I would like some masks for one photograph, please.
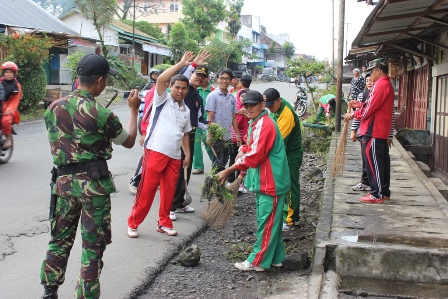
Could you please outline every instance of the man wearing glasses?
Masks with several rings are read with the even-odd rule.
[[[238,170],[246,172],[245,183],[246,188],[255,193],[257,225],[256,240],[253,246],[253,250],[245,261],[233,265],[243,271],[262,271],[271,267],[282,267],[282,263],[285,257],[285,251],[282,236],[283,208],[286,195],[290,190],[289,168],[282,136],[275,122],[269,115],[268,111],[264,109],[263,95],[257,91],[248,91],[244,97],[243,104],[247,112],[247,116],[250,120],[247,138],[247,143],[242,146],[237,157],[235,164],[219,173],[219,180],[222,184],[226,181],[228,176]]]
[[[209,123],[217,123],[227,130],[224,136],[224,141],[230,144],[232,136],[231,127],[233,126],[236,136],[236,142],[239,147],[241,144],[241,138],[236,117],[237,110],[236,103],[236,99],[234,95],[228,91],[229,84],[233,77],[232,71],[228,68],[224,68],[217,71],[219,87],[207,96],[205,109],[207,113]],[[229,151],[228,147],[224,147],[223,153],[221,153],[214,157],[213,162],[213,167],[217,168],[218,171],[223,170],[229,159]]]

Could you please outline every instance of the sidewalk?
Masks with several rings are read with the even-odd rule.
[[[359,142],[354,143],[348,140],[343,177],[332,177],[329,170],[327,174],[319,224],[317,229],[313,271],[310,281],[309,298],[337,298],[338,293],[354,294],[363,292],[372,296],[390,295],[431,298],[447,298],[448,290],[448,204],[445,199],[398,142],[394,140],[394,146],[391,150],[391,199],[381,204],[364,204],[358,200],[366,192],[355,192],[350,189],[360,181],[362,163]],[[331,143],[327,169],[331,170],[339,136],[334,135]]]

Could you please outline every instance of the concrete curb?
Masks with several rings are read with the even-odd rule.
[[[322,199],[321,200],[321,209],[319,217],[319,221],[316,230],[315,245],[313,257],[312,273],[310,277],[309,286],[308,298],[320,298],[325,283],[324,278],[328,265],[330,257],[327,256],[327,250],[328,246],[333,246],[330,242],[331,226],[333,218],[333,201],[334,203],[333,192],[334,178],[332,175],[331,171],[337,147],[337,143],[340,137],[340,134],[333,132],[328,155],[327,168]]]

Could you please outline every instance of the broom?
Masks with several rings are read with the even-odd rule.
[[[241,174],[235,181],[225,188],[232,194],[232,198],[225,196],[225,199],[214,193],[214,199],[210,202],[208,207],[202,212],[201,218],[209,225],[215,228],[221,228],[225,226],[230,218],[231,218],[236,199],[238,195],[238,191],[239,187],[243,180],[243,176]],[[210,184],[210,182],[207,182],[207,177],[204,186],[203,191],[207,183]],[[211,176],[209,180],[214,180]],[[218,185],[220,183],[217,181]]]
[[[345,119],[343,128],[334,158],[333,164],[332,167],[332,175],[335,176],[342,176],[345,163],[345,157],[347,142],[347,134],[349,125],[349,121]],[[350,103],[346,103],[348,104],[347,112],[348,114],[351,110]]]

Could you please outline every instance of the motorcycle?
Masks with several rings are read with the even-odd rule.
[[[138,124],[138,130],[141,135],[142,133],[141,128],[141,124],[143,116],[145,104],[145,97],[149,90],[144,90],[146,91],[141,91],[140,90],[139,95],[141,99],[141,103],[139,107],[139,111]]]
[[[3,134],[1,126],[0,128],[0,164],[4,164],[8,162],[10,159],[12,155],[14,143],[13,141],[13,137],[12,135],[17,135],[13,128],[13,131],[12,129],[11,140],[11,146],[7,148],[4,148],[3,145],[5,143],[6,139],[6,135]]]
[[[294,109],[299,117],[299,118],[305,115],[305,114],[307,110],[307,97],[306,90],[304,87],[300,86],[298,86],[297,89],[296,99],[294,103]]]

